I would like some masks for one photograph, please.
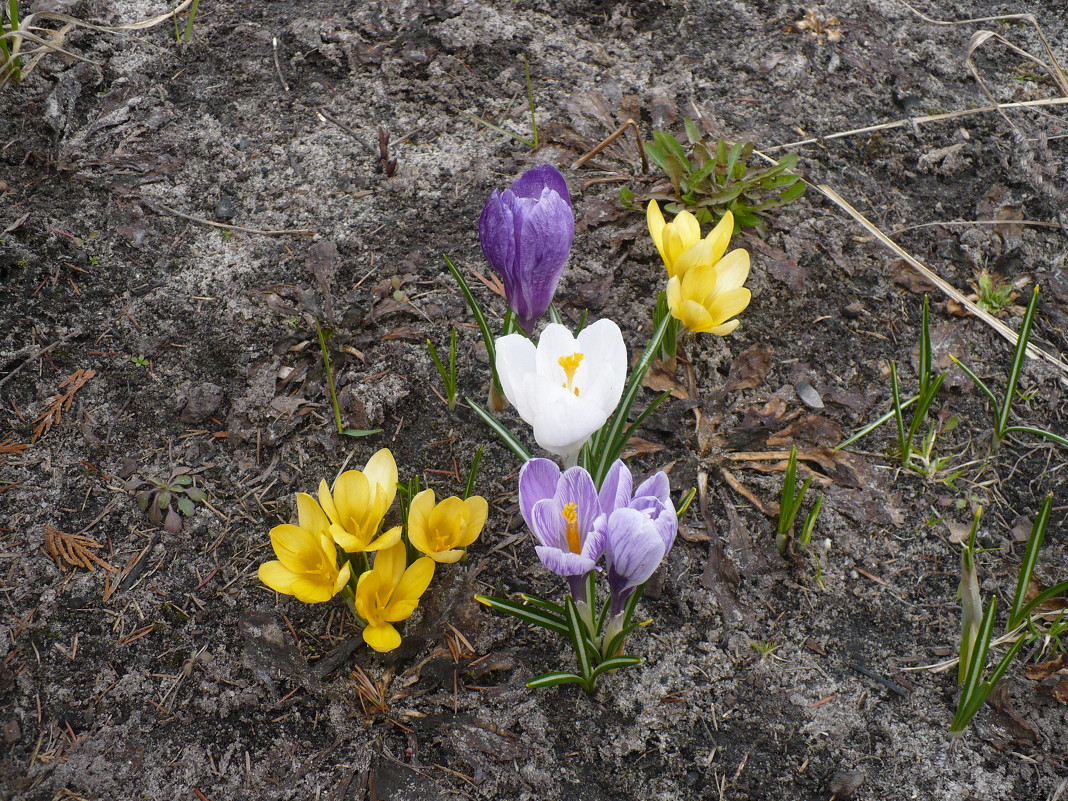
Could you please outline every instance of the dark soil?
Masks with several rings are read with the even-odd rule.
[[[983,596],[1010,600],[1030,522],[1048,492],[1056,498],[1038,575],[1043,586],[1066,578],[1064,450],[1035,440],[1011,440],[989,458],[991,408],[954,368],[932,414],[961,420],[935,447],[956,466],[927,478],[894,470],[888,425],[839,458],[810,461],[827,496],[814,537],[823,559],[782,560],[774,549],[775,519],[730,484],[730,478],[771,512],[783,483],[779,460],[747,461],[737,455],[830,446],[888,409],[890,360],[913,392],[921,296],[930,291],[937,368],[954,353],[1000,389],[1011,348],[981,320],[956,315],[895,256],[815,190],[769,219],[767,238],[741,237],[753,254],[752,304],[729,339],[702,337],[687,348],[694,379],[645,426],[634,470],[668,469],[678,494],[708,475],[707,516],[694,507],[641,609],[654,623],[631,640],[644,665],[607,678],[594,699],[571,687],[529,692],[525,680],[571,662],[565,643],[479,608],[472,593],[560,592],[535,558],[515,505],[516,461],[465,407],[447,412],[424,340],[446,344],[450,325],[460,325],[461,395],[486,396],[486,355],[440,254],[485,275],[475,223],[487,196],[537,162],[560,165],[573,189],[579,234],[557,299],[565,315],[615,318],[633,350],[642,348],[663,270],[640,214],[618,205],[619,186],[649,192],[631,137],[575,171],[569,165],[630,116],[648,133],[696,117],[708,132],[781,156],[775,145],[988,103],[965,61],[971,34],[985,28],[1038,55],[1036,30],[1020,20],[934,26],[894,0],[842,0],[815,8],[819,31],[798,28],[807,6],[772,0],[607,3],[569,0],[203,3],[189,45],[176,46],[170,21],[132,35],[73,29],[64,46],[95,64],[49,54],[17,86],[5,88],[0,160],[0,415],[0,560],[0,799],[610,799],[1050,799],[1065,791],[1068,709],[1022,675],[1029,647],[963,740],[946,738],[957,697],[955,670],[903,672],[950,657],[959,643],[959,546],[949,540],[982,504]],[[1068,239],[1056,226],[1067,195],[1063,113],[1051,106],[916,123],[793,147],[809,180],[830,185],[921,261],[966,293],[983,268],[1042,291],[1035,340],[1053,354],[1068,351]],[[405,477],[453,495],[479,444],[487,445],[477,490],[491,501],[489,525],[467,562],[441,574],[394,654],[355,647],[341,602],[313,606],[275,595],[256,580],[257,565],[271,557],[267,530],[295,515],[292,496],[390,446]],[[210,494],[175,535],[147,519],[126,485],[188,467]],[[999,102],[1056,98],[1057,84],[1027,59],[991,39],[972,58]],[[1065,434],[1064,373],[1032,359],[1025,369],[1017,419]],[[967,1],[924,10],[961,19],[1032,10],[1063,62],[1068,20],[1064,4]],[[316,315],[333,329],[332,358],[346,426],[385,431],[362,439],[337,436],[313,323]],[[52,3],[99,26],[132,23],[166,11],[165,3]],[[48,527],[94,540],[103,566],[62,568],[45,550]],[[530,61],[542,144],[534,151],[473,121],[471,113],[528,133],[522,60]],[[46,433],[34,429],[76,370],[94,371]],[[744,390],[726,384],[756,347],[771,356],[768,373]],[[359,696],[358,670],[383,689],[384,713]],[[499,316],[505,304],[473,279],[482,301]],[[390,178],[379,155],[379,130],[389,133]],[[525,438],[528,429],[509,411],[502,418]],[[1001,317],[1018,326],[1018,304]]]

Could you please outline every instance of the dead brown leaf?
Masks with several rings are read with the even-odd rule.
[[[1061,653],[1056,659],[1032,665],[1025,666],[1025,675],[1030,679],[1038,683],[1037,689],[1052,696],[1059,702],[1068,704],[1068,659]]]
[[[30,444],[36,443],[55,425],[61,421],[62,415],[70,409],[76,393],[88,383],[95,375],[95,370],[78,369],[58,385],[59,392],[50,399],[48,408],[35,420],[36,424]]]
[[[95,564],[110,572],[117,572],[117,569],[92,552],[93,549],[102,549],[102,544],[84,535],[67,533],[46,525],[43,536],[44,550],[60,569],[65,571],[72,567],[80,567],[93,572]]]
[[[930,294],[939,288],[931,281],[913,268],[905,260],[898,260],[892,264],[892,280],[897,284],[916,294]]]
[[[655,454],[666,449],[663,444],[654,442],[637,436],[632,436],[627,442],[621,455],[622,459],[629,459],[635,456]]]
[[[731,392],[758,387],[763,382],[771,368],[774,350],[772,346],[767,344],[758,344],[752,346],[741,353],[735,358],[731,366],[728,378],[724,388],[724,392]]]
[[[659,360],[654,360],[643,381],[643,386],[658,392],[670,391],[672,397],[685,400],[690,397],[688,392],[678,381],[674,372],[663,362]]]
[[[992,721],[1006,731],[1015,746],[1032,746],[1038,741],[1038,733],[1029,723],[1013,706],[1005,684],[998,684],[989,695],[988,702],[993,710]]]
[[[769,436],[767,441],[768,447],[780,447],[792,445],[799,445],[819,447],[832,447],[843,439],[843,433],[841,428],[838,424],[819,415],[805,415],[795,421],[785,428]]]

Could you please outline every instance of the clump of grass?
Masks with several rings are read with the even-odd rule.
[[[684,120],[687,144],[683,145],[668,131],[653,131],[653,142],[644,145],[648,158],[661,169],[672,183],[674,196],[652,197],[667,201],[665,208],[674,214],[688,209],[704,224],[718,221],[728,209],[734,216],[736,232],[744,227],[752,227],[763,233],[766,226],[758,214],[788,204],[803,195],[805,184],[796,170],[798,154],[788,153],[773,167],[749,167],[748,161],[754,150],[753,142],[729,143],[722,139],[716,141],[706,140],[692,119]],[[621,200],[627,203],[633,200],[633,191],[621,192]]]
[[[795,523],[806,494],[812,482],[812,475],[807,477],[797,491],[797,454],[796,447],[791,446],[784,479],[777,527],[776,546],[780,556],[787,557],[794,539],[793,532]],[[824,497],[821,493],[809,511],[796,542],[798,550],[807,550],[818,515],[821,509]]]
[[[996,451],[1009,434],[1029,434],[1043,438],[1060,445],[1068,446],[1068,439],[1048,431],[1030,426],[1009,425],[1009,420],[1029,342],[1039,297],[1039,288],[1036,284],[1022,321],[1003,396],[1000,400],[988,386],[969,368],[953,355],[949,358],[969,377],[990,401],[993,411],[992,450]]]
[[[1005,309],[1009,307],[1018,294],[1012,284],[1003,280],[1000,276],[982,270],[978,276],[976,287],[977,291],[976,302],[978,306],[992,315],[996,316]]]
[[[448,362],[447,366],[443,361],[433,343],[428,339],[426,345],[441,378],[445,392],[445,399],[448,410],[453,411],[456,405],[457,379],[457,328],[451,328]]]
[[[1044,500],[1036,517],[1024,553],[1004,636],[995,641],[993,635],[997,604],[997,597],[991,597],[984,610],[980,593],[975,556],[982,552],[975,547],[976,534],[982,509],[976,510],[968,540],[964,546],[961,559],[962,573],[959,595],[962,602],[962,633],[959,655],[958,678],[961,690],[956,712],[949,728],[951,736],[960,737],[974,718],[1023,646],[1032,644],[1041,639],[1058,638],[1065,629],[1063,614],[1049,626],[1040,626],[1033,613],[1042,605],[1068,590],[1068,581],[1061,582],[1039,593],[1029,601],[1027,595],[1049,521],[1053,498],[1050,494]],[[986,667],[991,645],[1013,643],[987,676]]]

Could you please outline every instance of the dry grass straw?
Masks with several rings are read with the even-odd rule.
[[[771,147],[768,151],[800,146],[875,131],[949,119],[969,115],[996,111],[1004,117],[1016,132],[1020,129],[1007,117],[1006,110],[1068,104],[1068,80],[1035,17],[1030,14],[1013,14],[954,21],[937,20],[925,15],[901,0],[907,8],[928,23],[947,26],[996,21],[1024,21],[1033,25],[1048,58],[1047,62],[1018,47],[992,31],[977,31],[972,37],[966,52],[966,64],[985,94],[991,101],[991,105],[982,107],[907,119],[799,141]],[[1051,75],[1062,97],[1014,103],[998,103],[974,64],[973,55],[982,44],[991,40],[999,41],[1013,51],[1035,62]],[[806,182],[846,212],[882,244],[937,286],[944,294],[953,299],[1015,346],[1018,339],[1017,333],[982,308],[907,252],[828,185]],[[1062,382],[1068,383],[1068,363],[1030,343],[1027,349],[1028,356],[1041,359],[1057,368],[1061,373]],[[755,155],[774,165],[778,163],[764,152],[754,151]],[[1033,224],[1058,227],[1055,223],[1033,222]]]
[[[84,28],[106,33],[116,33],[147,29],[173,18],[191,5],[194,0],[183,0],[179,5],[164,14],[134,23],[112,27],[95,25],[65,14],[53,12],[42,12],[32,13],[20,20],[18,28],[0,33],[0,39],[9,42],[10,59],[0,65],[0,89],[20,73],[17,67],[22,57],[29,57],[28,63],[21,67],[21,77],[28,75],[37,65],[43,57],[51,53],[61,53],[73,59],[93,64],[99,68],[99,63],[65,49],[63,45],[67,35],[75,28]],[[60,28],[48,28],[38,24],[45,22],[62,23]],[[38,45],[35,49],[23,52],[23,41]]]

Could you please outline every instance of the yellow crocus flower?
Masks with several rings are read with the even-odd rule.
[[[354,470],[344,472],[336,479],[332,488],[328,488],[324,479],[319,485],[319,501],[330,522],[329,531],[335,542],[348,553],[372,551],[390,547],[401,540],[401,527],[395,527],[378,536],[378,530],[396,495],[398,474],[395,460],[389,449],[381,449],[372,456],[362,471]]]
[[[662,213],[656,201],[651,199],[647,208],[647,221],[650,233],[667,269],[669,278],[680,277],[695,266],[716,264],[725,252],[733,233],[734,224],[733,213],[726,211],[720,221],[705,238],[701,239],[700,226],[695,216],[688,211],[679,212],[671,223],[666,223]]]
[[[737,248],[715,263],[697,265],[680,277],[671,277],[666,288],[668,305],[672,315],[690,331],[725,336],[733,331],[739,324],[738,319],[730,319],[745,309],[751,301],[751,291],[743,286],[749,272],[750,260],[748,252]]]
[[[401,644],[401,636],[392,624],[409,618],[417,607],[419,599],[426,590],[434,574],[435,562],[428,557],[422,557],[406,568],[406,550],[403,542],[398,542],[393,546],[379,550],[375,557],[373,568],[360,575],[355,593],[354,604],[357,613],[367,624],[363,631],[363,640],[378,653],[392,651]]]
[[[463,555],[463,549],[474,542],[478,537],[487,519],[488,505],[485,499],[479,496],[473,496],[464,500],[457,497],[449,497],[436,504],[434,490],[426,489],[416,495],[411,504],[408,519],[408,538],[414,547],[438,563],[456,563]]]
[[[330,521],[314,498],[303,492],[297,496],[298,525],[286,524],[271,528],[270,535],[273,549],[279,560],[263,563],[258,570],[259,579],[270,588],[280,593],[291,595],[305,603],[319,603],[332,599],[346,584],[351,576],[348,562],[339,570],[337,563],[337,549],[329,533]]]

